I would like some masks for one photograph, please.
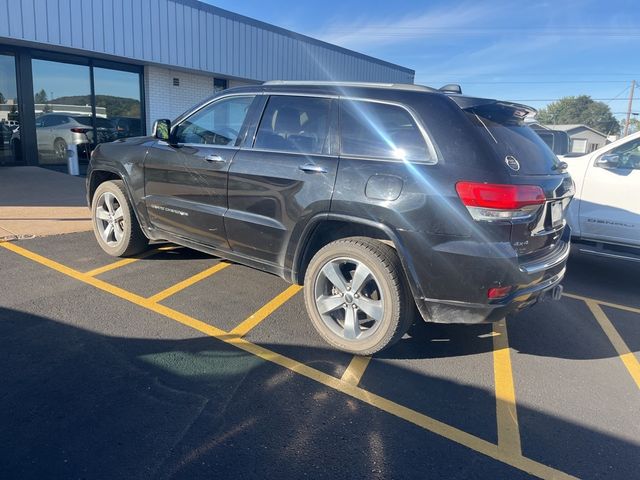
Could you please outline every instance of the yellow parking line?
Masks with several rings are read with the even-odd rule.
[[[493,332],[493,354],[496,406],[498,441],[499,449],[517,455],[521,455],[521,443],[516,404],[515,391],[506,324],[504,319],[499,322],[494,323]]]
[[[215,265],[201,272],[178,283],[148,298],[149,301],[155,303],[159,302],[176,293],[187,288],[192,285],[204,279],[209,277],[231,265],[229,262],[220,262]]]
[[[630,350],[611,322],[597,302],[593,300],[585,300],[588,307],[613,345],[623,363],[639,389],[640,387],[640,362]]]
[[[568,293],[561,294],[565,297],[584,301],[586,302],[591,301],[595,302],[599,304],[618,309],[640,314],[640,308],[633,307],[615,303],[605,301],[584,296]]]
[[[128,265],[137,261],[143,259],[150,257],[161,252],[168,251],[176,249],[181,248],[180,246],[166,246],[155,249],[149,250],[133,257],[123,259],[89,271],[85,272],[85,275],[94,276]]]
[[[411,423],[484,455],[541,478],[573,479],[574,477],[563,472],[523,456],[504,451],[496,445],[404,406],[313,368],[309,366],[250,342],[236,335],[229,334],[220,329],[163,305],[150,302],[145,298],[73,269],[11,243],[0,243],[0,246],[31,260],[91,286],[112,294],[117,297],[157,313],[256,356],[266,361],[279,365],[296,373]]]
[[[285,290],[262,307],[230,331],[230,334],[242,337],[244,336],[262,321],[302,289],[302,287],[298,285],[291,285]]]
[[[352,359],[350,363],[342,375],[341,380],[352,385],[358,385],[371,359],[371,356],[359,356],[355,355]]]

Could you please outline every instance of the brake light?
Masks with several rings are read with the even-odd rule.
[[[90,128],[70,128],[71,132],[85,134],[91,130]]]
[[[511,185],[480,183],[462,181],[456,184],[456,190],[461,200],[475,220],[486,220],[484,221],[527,219],[532,217],[546,201],[545,193],[540,186],[532,185]]]

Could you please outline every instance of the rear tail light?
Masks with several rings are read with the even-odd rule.
[[[71,132],[85,134],[91,130],[90,128],[70,128]]]
[[[467,182],[463,181],[456,184],[456,190],[461,200],[475,220],[493,221],[502,220],[519,220],[532,218],[546,201],[545,194],[540,186],[532,185],[508,185]]]

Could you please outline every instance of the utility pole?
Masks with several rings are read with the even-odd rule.
[[[632,80],[630,93],[627,112],[626,121],[623,137],[627,136],[630,125],[630,121],[632,110],[634,93],[635,85],[635,80]]]

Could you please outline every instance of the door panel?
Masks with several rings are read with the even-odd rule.
[[[582,236],[586,238],[640,246],[640,204],[637,200],[640,189],[640,138],[620,146],[606,153],[620,155],[620,168],[603,168],[595,165],[596,158],[591,159],[584,181],[579,213]]]
[[[225,217],[225,224],[230,246],[233,251],[284,267],[290,237],[315,214],[329,211],[338,164],[337,156],[332,155],[337,112],[333,100],[324,98],[272,96],[268,101],[257,132],[254,148],[242,148],[234,159],[229,172],[228,196],[229,208]]]
[[[232,95],[215,100],[181,121],[172,129],[170,142],[158,141],[153,143],[145,160],[145,198],[150,221],[157,228],[218,248],[228,249],[223,217],[227,209],[227,183],[229,167],[238,150],[237,143],[251,105],[255,97],[251,95],[237,96]]]
[[[210,147],[205,145],[186,145],[174,146],[158,141],[150,149],[145,161],[145,190],[147,210],[152,224],[161,229],[210,245],[223,248],[228,247],[224,230],[223,217],[227,207],[226,196],[227,173],[231,161],[237,150]],[[219,160],[212,162],[206,159],[212,156],[218,156]]]

